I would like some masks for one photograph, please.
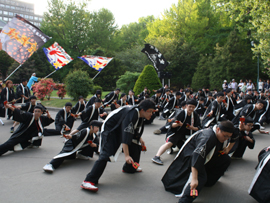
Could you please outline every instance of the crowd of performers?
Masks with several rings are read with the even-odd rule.
[[[37,103],[37,98],[31,95],[25,79],[16,89],[16,96],[12,88],[12,81],[6,81],[6,87],[2,89],[1,96],[0,117],[13,118],[14,124],[11,130],[12,135],[6,142],[0,145],[0,156],[9,151],[19,151],[29,148],[38,148],[41,144],[44,136],[61,135],[65,140],[64,145],[59,154],[43,167],[44,172],[52,173],[67,159],[89,159],[95,152],[99,157],[81,185],[82,189],[98,192],[97,184],[106,167],[108,161],[115,162],[120,153],[124,152],[125,162],[122,169],[123,173],[130,173],[143,172],[139,165],[141,151],[146,151],[145,143],[142,138],[145,124],[151,124],[155,118],[164,120],[164,126],[155,130],[153,134],[166,134],[165,143],[158,149],[151,161],[155,164],[164,165],[160,157],[166,151],[170,154],[179,151],[167,170],[162,179],[166,191],[172,192],[175,196],[180,198],[178,202],[193,202],[204,186],[213,186],[225,172],[229,166],[232,158],[241,159],[247,147],[253,150],[255,142],[252,132],[257,130],[261,133],[269,134],[264,129],[263,125],[269,124],[270,120],[269,104],[270,96],[250,91],[239,93],[229,87],[222,92],[215,91],[211,92],[203,88],[194,94],[189,88],[173,93],[166,85],[158,90],[154,90],[155,94],[151,98],[147,88],[136,97],[131,89],[128,94],[122,93],[119,99],[120,89],[116,89],[101,99],[101,91],[97,90],[96,94],[87,102],[82,96],[74,107],[69,101],[56,115],[55,119],[51,118],[50,114],[44,105]],[[81,118],[81,123],[77,129],[72,129],[75,120]],[[54,122],[55,129],[44,128]],[[105,110],[110,108],[110,114]],[[14,102],[19,103],[15,107]]]

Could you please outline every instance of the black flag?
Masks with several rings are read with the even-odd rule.
[[[164,70],[169,63],[165,60],[164,56],[161,54],[157,48],[149,44],[145,44],[145,47],[143,48],[141,52],[145,53],[148,57],[153,63],[153,64],[156,69],[156,70],[160,71]]]

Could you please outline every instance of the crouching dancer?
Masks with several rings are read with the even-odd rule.
[[[17,129],[6,142],[1,145],[0,146],[0,156],[10,150],[18,151],[22,150],[27,147],[31,146],[35,148],[40,147],[43,136],[43,127],[47,126],[54,122],[49,113],[50,112],[47,112],[47,116],[42,116],[43,111],[43,107],[39,105],[36,105],[33,113],[26,112],[24,113],[18,109],[13,108],[11,105],[7,104],[4,106],[12,111],[13,111],[13,119],[18,122],[20,122],[20,124],[18,128]]]
[[[108,161],[115,162],[123,147],[126,162],[123,167],[123,172],[130,173],[140,172],[143,170],[139,168],[137,169],[133,168],[132,163],[139,163],[141,150],[141,145],[144,146],[144,142],[141,137],[143,132],[144,126],[143,120],[144,118],[148,120],[150,119],[155,109],[155,103],[148,99],[144,100],[138,105],[132,107],[128,106],[121,107],[115,110],[109,114],[102,126],[101,133],[101,149],[100,153],[99,158],[95,163],[90,173],[88,173],[84,181],[82,182],[81,187],[94,192],[98,191],[98,187],[95,186],[98,182],[106,167]],[[122,148],[121,147],[121,142],[122,144]]]
[[[46,164],[42,169],[46,172],[51,173],[56,169],[62,164],[64,160],[69,159],[73,159],[77,158],[84,159],[89,159],[89,157],[93,157],[93,154],[95,150],[97,153],[98,145],[98,137],[95,135],[98,131],[102,124],[103,123],[98,121],[94,120],[90,123],[90,128],[85,128],[80,131],[74,135],[65,135],[65,138],[69,140],[65,142],[65,143],[63,148],[59,154],[52,159],[50,163]]]
[[[191,190],[196,189],[199,193],[204,186],[213,186],[224,173],[230,164],[230,157],[226,154],[222,155],[221,153],[223,149],[223,143],[232,136],[234,129],[233,123],[229,121],[222,121],[220,124],[206,129],[201,130],[193,134],[185,143],[163,177],[162,181],[166,190],[176,194],[176,197],[181,197],[178,203],[188,203],[193,202],[196,197],[190,195]]]

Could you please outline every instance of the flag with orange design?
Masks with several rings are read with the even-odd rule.
[[[51,38],[44,34],[41,30],[31,23],[25,19],[18,15],[16,15],[10,22],[5,25],[1,33],[0,34],[0,38],[2,45],[2,49],[8,53],[14,59],[21,64],[22,64],[36,51],[45,43]]]
[[[62,67],[66,65],[73,60],[65,51],[56,41],[53,45],[48,48],[43,48],[43,52],[44,50],[46,57],[47,55],[48,60],[51,64],[57,70],[61,69]]]
[[[100,72],[100,71],[104,69],[113,58],[104,57],[100,56],[86,55],[82,56],[77,58],[79,58],[89,65],[92,68]]]

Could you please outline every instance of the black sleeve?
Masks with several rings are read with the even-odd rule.
[[[122,124],[121,124],[122,142],[123,143],[129,145],[132,143],[132,140],[135,134],[135,125],[138,119],[139,119],[138,114],[138,112],[134,109],[130,111],[129,111],[123,120]]]
[[[200,169],[204,168],[204,162],[205,164],[207,154],[214,148],[216,143],[215,142],[212,138],[204,134],[209,132],[203,130],[197,137],[196,143],[196,147],[192,154],[191,161],[191,167],[193,167],[200,171]]]
[[[18,109],[14,109],[13,114],[13,120],[17,121],[18,122],[23,123],[27,122],[27,119],[28,121],[31,116],[32,118],[32,113],[24,112],[23,112]]]

